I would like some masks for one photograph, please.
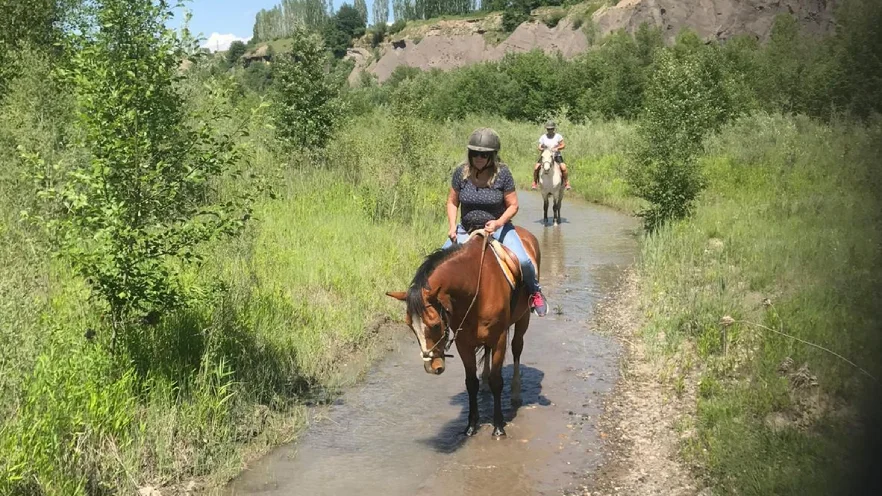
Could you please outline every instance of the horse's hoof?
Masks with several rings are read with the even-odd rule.
[[[499,438],[507,436],[503,427],[497,427],[499,426],[495,427],[492,434],[494,438]]]
[[[477,426],[469,425],[465,431],[464,433],[466,437],[471,437],[478,433],[478,428]]]

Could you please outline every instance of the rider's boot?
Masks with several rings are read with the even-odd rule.
[[[535,312],[537,316],[542,317],[546,316],[547,310],[547,303],[542,293],[537,291],[530,296],[529,301],[531,309]]]

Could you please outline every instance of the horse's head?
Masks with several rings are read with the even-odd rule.
[[[445,371],[445,353],[448,343],[450,330],[448,320],[450,313],[450,307],[449,300],[432,293],[428,288],[420,288],[412,286],[408,292],[391,292],[385,293],[391,297],[407,303],[406,322],[418,340],[425,371],[431,374],[439,375]]]
[[[554,151],[549,148],[545,148],[542,152],[540,161],[542,165],[543,173],[548,173],[552,170],[554,163]]]

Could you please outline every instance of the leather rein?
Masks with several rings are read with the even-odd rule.
[[[472,232],[471,236],[479,235],[483,237],[481,256],[476,289],[469,306],[456,330],[451,330],[449,315],[451,312],[441,306],[440,309],[442,318],[445,324],[445,329],[443,338],[435,343],[433,347],[426,351],[421,353],[423,361],[430,361],[435,358],[450,357],[454,356],[447,353],[455,341],[476,301],[479,292],[483,269],[484,260],[490,235],[483,228]],[[431,355],[445,339],[446,343],[442,357],[435,357]]]

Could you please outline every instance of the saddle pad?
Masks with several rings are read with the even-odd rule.
[[[511,260],[513,266],[519,267],[519,264],[515,257],[510,255],[501,243],[494,239],[490,239],[490,246],[500,267],[505,275],[506,279],[513,291],[517,287],[517,282],[520,280],[521,272],[519,269],[516,277],[508,263]]]
[[[470,238],[477,236],[482,236],[488,238],[490,247],[510,286],[514,291],[517,287],[517,284],[522,280],[522,273],[520,269],[520,263],[515,255],[511,253],[497,240],[493,238],[482,229],[478,229],[470,234]],[[529,257],[536,268],[536,262],[533,257]]]

